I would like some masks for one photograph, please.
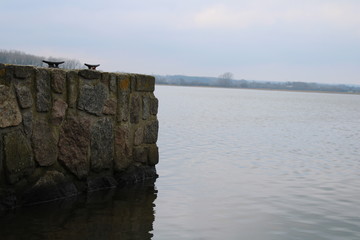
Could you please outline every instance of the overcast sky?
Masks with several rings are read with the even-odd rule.
[[[0,20],[1,24],[0,49],[19,50],[35,55],[74,58],[86,63],[101,64],[101,70],[132,72],[152,74],[180,74],[198,76],[217,76],[225,72],[232,72],[235,79],[282,81],[295,81],[360,84],[360,0],[354,0],[156,0],[54,0],[0,0]]]

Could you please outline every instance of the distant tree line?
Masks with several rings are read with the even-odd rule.
[[[332,84],[311,83],[303,82],[275,82],[265,81],[243,80],[233,80],[233,74],[228,72],[228,73],[220,74],[218,78],[212,77],[198,77],[179,75],[169,75],[163,76],[159,75],[155,75],[156,83],[159,84],[171,85],[192,86],[206,86],[217,87],[238,88],[259,89],[282,90],[305,91],[333,92],[354,93],[360,93],[360,85]]]
[[[42,60],[53,61],[63,61],[66,63],[59,65],[62,67],[60,68],[69,69],[79,69],[84,68],[83,64],[78,60],[65,58],[49,57],[38,56],[30,54],[15,50],[0,50],[0,63],[10,64],[23,65],[28,65],[42,67],[47,67],[47,64],[43,63]]]

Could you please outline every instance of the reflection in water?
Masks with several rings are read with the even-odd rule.
[[[0,217],[0,239],[4,240],[11,239],[89,239],[99,240],[104,239],[151,239],[154,219],[154,201],[157,196],[153,181],[142,184],[117,190],[95,192],[87,196],[82,196],[75,199],[68,199],[47,204],[19,209],[6,215]]]

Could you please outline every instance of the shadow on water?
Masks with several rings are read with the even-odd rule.
[[[151,239],[153,235],[151,232],[153,230],[154,214],[154,204],[157,194],[153,181],[119,189],[114,189],[106,191],[94,192],[85,196],[34,206],[17,209],[0,217],[0,239],[4,240],[13,239],[25,239],[29,240],[36,239],[92,239],[96,240],[107,239]]]

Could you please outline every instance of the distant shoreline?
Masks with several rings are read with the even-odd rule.
[[[272,91],[291,92],[295,92],[314,93],[321,93],[340,94],[359,95],[360,95],[360,93],[347,92],[329,91],[325,91],[313,90],[315,91],[309,90],[300,90],[280,89],[276,89],[256,88],[244,88],[230,87],[212,86],[192,85],[187,85],[169,84],[155,83],[156,85],[165,86],[185,87],[195,87],[212,88],[231,89],[251,90],[257,90]]]

